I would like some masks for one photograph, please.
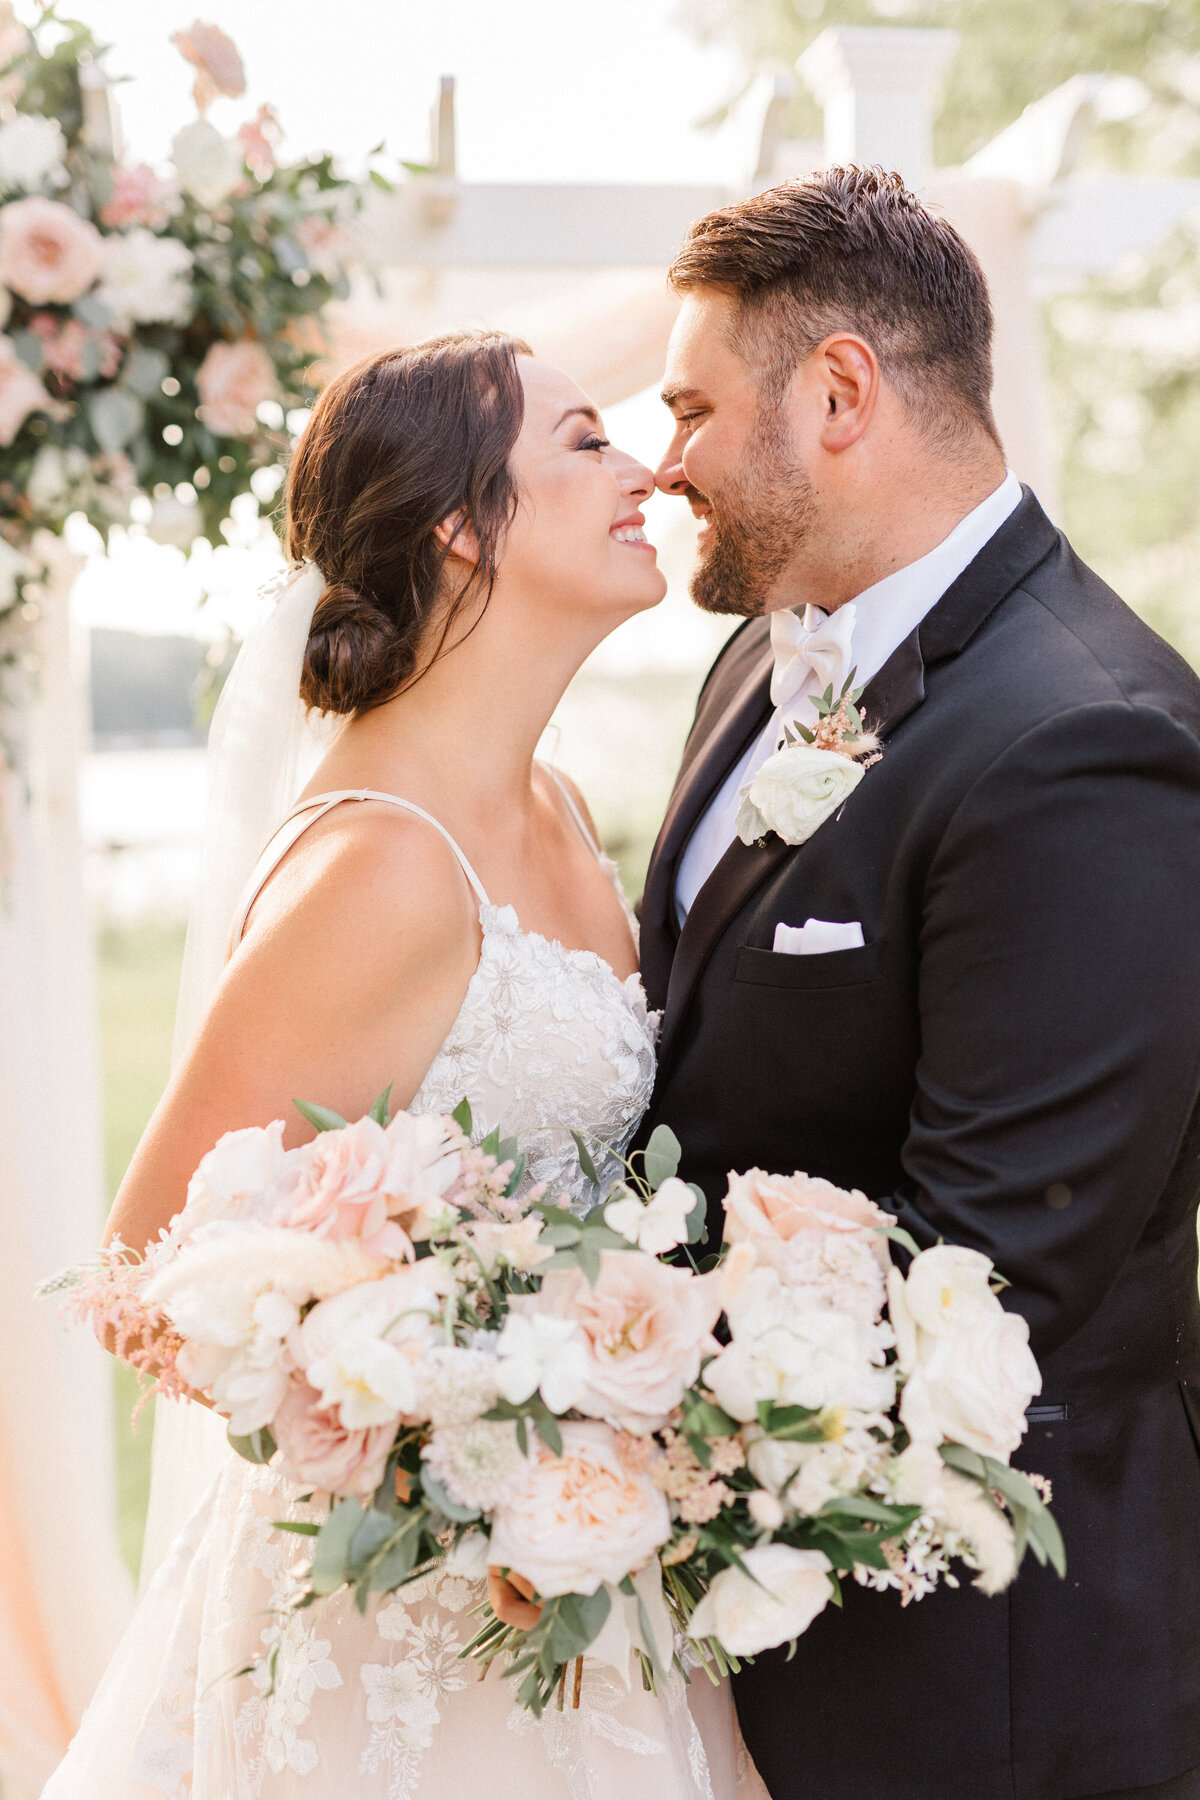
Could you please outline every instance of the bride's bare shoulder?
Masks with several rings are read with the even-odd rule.
[[[474,942],[479,904],[450,845],[432,825],[408,811],[383,802],[359,801],[334,808],[305,831],[271,873],[251,908],[243,941],[245,951],[283,949],[302,957],[321,946],[324,956],[339,961],[365,954],[375,966],[393,967],[414,957],[440,956],[457,944]]]

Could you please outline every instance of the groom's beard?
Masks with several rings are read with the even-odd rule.
[[[777,583],[812,527],[817,511],[814,489],[806,474],[791,459],[781,411],[764,414],[751,436],[743,462],[720,490],[703,496],[711,508],[705,544],[690,586],[691,597],[701,609],[713,613],[757,617],[765,611]]]

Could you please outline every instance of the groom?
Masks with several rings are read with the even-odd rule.
[[[693,596],[702,608],[746,617],[709,674],[647,882],[641,937],[650,1002],[665,1009],[659,1082],[648,1123],[668,1120],[684,1143],[683,1175],[702,1184],[716,1212],[729,1169],[803,1170],[867,1191],[925,1247],[941,1239],[982,1249],[1011,1283],[1003,1299],[1028,1319],[1044,1380],[1019,1461],[1050,1478],[1069,1559],[1065,1582],[1027,1560],[1009,1593],[989,1599],[965,1583],[912,1605],[844,1583],[844,1609],[827,1608],[795,1649],[763,1654],[734,1683],[744,1737],[775,1800],[1067,1800],[1091,1796],[1200,1797],[1200,1341],[1196,1241],[1200,1132],[1200,682],[1084,564],[1006,467],[989,403],[991,314],[982,270],[962,240],[889,174],[836,168],[709,215],[694,226],[671,271],[682,300],[663,394],[678,426],[657,480],[703,519]],[[782,721],[813,719],[813,697],[854,670],[883,752],[842,806],[806,843],[735,839],[738,790],[775,748]]]

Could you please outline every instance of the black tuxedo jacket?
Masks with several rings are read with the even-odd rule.
[[[766,1654],[734,1684],[745,1737],[775,1800],[1061,1800],[1161,1782],[1200,1763],[1200,1354],[1196,1221],[1200,1177],[1200,684],[1188,667],[1079,561],[1027,490],[1017,510],[869,685],[862,706],[884,749],[842,809],[803,846],[732,844],[677,931],[672,894],[681,851],[709,799],[770,716],[768,621],[750,621],[726,645],[703,690],[675,794],[649,870],[641,931],[650,1003],[665,1009],[658,1086],[643,1132],[667,1120],[683,1142],[682,1174],[705,1188],[715,1218],[729,1169],[804,1170],[868,1192],[926,1246],[941,1237],[985,1251],[1012,1284],[1004,1300],[1027,1317],[1045,1382],[1017,1463],[1051,1477],[1070,1567],[1064,1583],[1029,1560],[1006,1596],[943,1589],[913,1607],[845,1584],[845,1611],[830,1607],[800,1640],[795,1658]],[[866,947],[807,957],[773,953],[774,925],[812,918],[862,922]]]

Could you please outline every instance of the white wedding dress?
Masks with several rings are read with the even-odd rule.
[[[482,1682],[478,1665],[458,1655],[477,1629],[482,1585],[438,1571],[359,1612],[345,1595],[293,1616],[282,1628],[276,1616],[309,1541],[271,1529],[273,1519],[320,1516],[272,1469],[251,1466],[226,1449],[222,1468],[154,1577],[66,1758],[44,1791],[43,1800],[619,1800],[650,1793],[658,1800],[726,1800],[763,1791],[738,1742],[728,1693],[697,1672],[690,1692],[676,1672],[656,1695],[585,1659],[580,1705],[547,1710],[540,1723],[514,1705],[510,1687],[495,1666]],[[522,930],[512,907],[492,905],[465,857],[437,822],[421,814],[451,844],[478,899],[483,948],[459,1014],[412,1102],[418,1112],[448,1112],[468,1096],[478,1130],[501,1125],[530,1148],[531,1173],[584,1209],[596,1197],[581,1177],[570,1130],[586,1131],[623,1153],[649,1100],[654,1077],[656,1016],[649,1014],[638,975],[622,982],[603,959]],[[253,874],[238,927],[265,878],[302,832],[333,805],[370,798],[420,810],[394,797],[361,791],[311,801],[282,826]],[[274,1682],[264,1667],[236,1674],[273,1652]]]

